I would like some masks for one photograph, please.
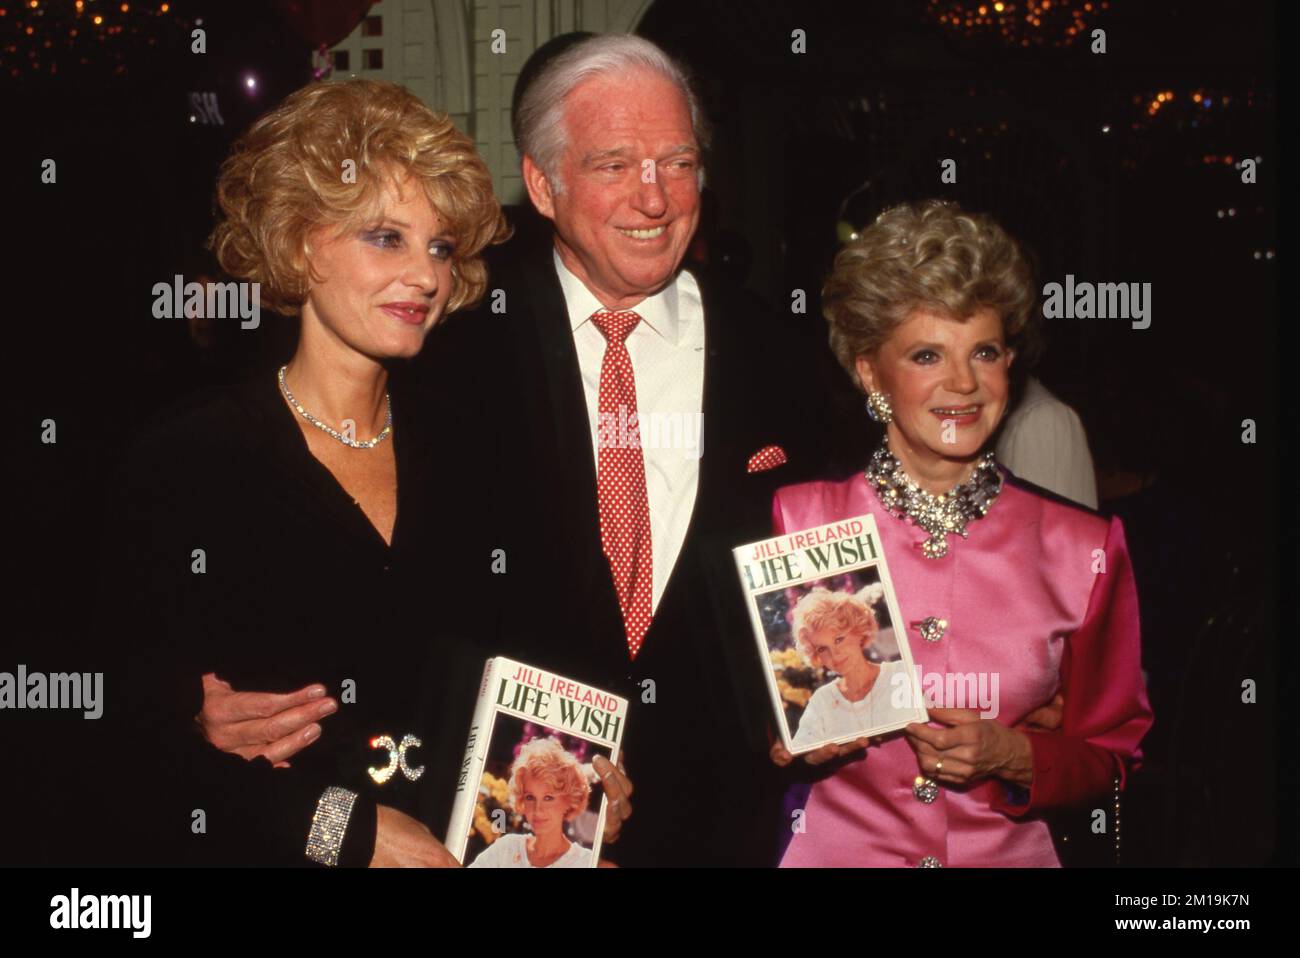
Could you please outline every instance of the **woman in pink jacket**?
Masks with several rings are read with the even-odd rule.
[[[871,743],[829,746],[804,756],[812,766],[835,760],[834,772],[813,784],[783,866],[1057,866],[1059,862],[1042,812],[1100,798],[1137,766],[1152,716],[1141,675],[1137,597],[1122,525],[1021,482],[992,460],[992,439],[1007,408],[1011,364],[1033,337],[1038,297],[1031,269],[1016,243],[992,220],[937,200],[891,208],[838,255],[822,295],[833,351],[867,398],[870,416],[885,425],[885,438],[864,472],[842,482],[816,482],[782,488],[773,501],[777,534],[871,513],[876,521],[932,721]],[[1030,731],[1021,720],[1060,693],[1065,700],[1059,730]],[[783,766],[792,756],[777,742],[772,759]]]

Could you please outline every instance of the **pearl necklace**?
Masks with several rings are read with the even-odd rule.
[[[1000,493],[1002,482],[991,451],[981,457],[969,479],[943,494],[935,495],[923,489],[906,474],[897,458],[890,454],[887,439],[874,454],[864,475],[887,511],[897,518],[908,520],[929,534],[930,538],[922,544],[922,552],[925,558],[942,558],[948,551],[947,534],[954,533],[967,538],[967,523],[984,516]]]
[[[385,425],[377,435],[369,440],[361,441],[349,438],[315,417],[298,402],[288,388],[285,375],[287,366],[281,366],[277,375],[280,390],[287,401],[303,418],[317,428],[325,432],[344,445],[358,449],[370,449],[375,447],[392,433],[392,419],[391,398],[386,391],[385,400],[387,409]]]

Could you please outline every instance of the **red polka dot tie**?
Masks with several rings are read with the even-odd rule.
[[[602,549],[608,560],[622,612],[630,658],[636,658],[650,624],[652,612],[652,553],[648,498],[638,422],[634,370],[624,341],[641,318],[636,312],[600,310],[591,319],[607,341],[600,374],[598,432],[598,494]]]

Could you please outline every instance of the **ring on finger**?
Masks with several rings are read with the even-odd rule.
[[[938,775],[942,772],[943,763],[942,758],[936,762],[934,770],[934,774]]]

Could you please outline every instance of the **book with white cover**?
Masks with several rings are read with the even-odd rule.
[[[866,515],[788,533],[733,549],[782,742],[792,754],[898,730],[911,723],[929,721],[918,687],[915,668],[873,516]]]
[[[504,657],[487,660],[458,781],[445,847],[468,867],[592,867],[597,864],[607,808],[602,785],[591,764],[599,754],[616,766],[629,704],[624,698]]]

